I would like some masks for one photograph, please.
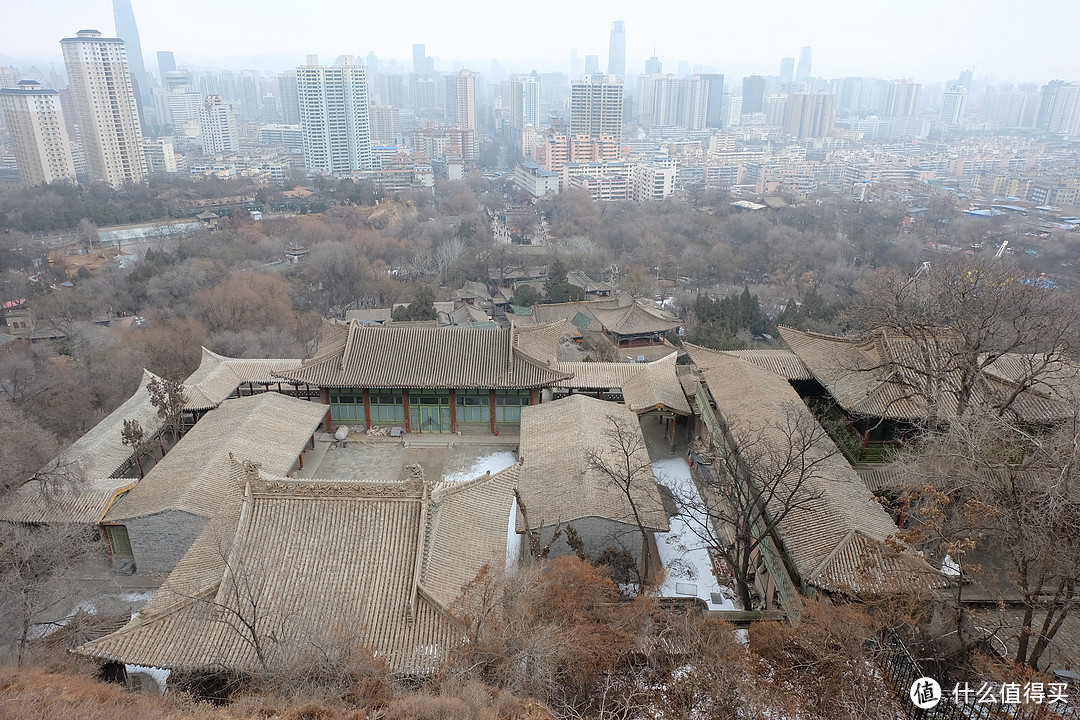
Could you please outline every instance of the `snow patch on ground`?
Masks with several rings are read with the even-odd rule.
[[[735,599],[735,594],[730,588],[719,583],[712,570],[712,563],[705,545],[681,517],[673,517],[670,522],[670,531],[666,533],[657,533],[655,537],[661,561],[665,569],[665,579],[659,590],[661,597],[698,597],[706,602],[710,610],[741,610]],[[697,491],[692,479],[689,465],[684,458],[675,457],[651,463],[655,475],[659,481],[672,489],[676,496]],[[721,601],[714,602],[714,595]]]
[[[520,558],[522,537],[516,531],[516,518],[518,507],[516,496],[512,501],[508,524],[506,558],[506,569],[508,573],[512,573],[519,566]]]
[[[27,639],[32,640],[39,640],[47,637],[58,631],[61,628],[66,626],[81,610],[88,614],[93,615],[97,613],[97,607],[92,601],[86,600],[80,602],[62,619],[52,622],[34,624],[29,629],[27,635]]]
[[[148,675],[156,682],[160,689],[160,694],[164,695],[166,688],[166,682],[172,670],[146,666],[125,664],[125,669],[128,674],[140,673]]]
[[[495,474],[510,467],[517,461],[513,452],[503,451],[478,458],[470,468],[444,475],[442,479],[447,482],[465,482],[480,477],[489,471]]]
[[[960,576],[961,572],[959,564],[952,559],[950,555],[946,554],[942,560],[941,571],[945,574],[951,576]]]

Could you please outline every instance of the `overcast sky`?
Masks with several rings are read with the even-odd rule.
[[[326,64],[342,53],[364,56],[371,50],[381,59],[397,59],[409,70],[412,43],[425,43],[439,70],[449,70],[455,62],[485,74],[496,57],[508,71],[569,70],[569,51],[600,56],[601,71],[606,67],[610,23],[618,18],[626,22],[628,72],[640,72],[654,48],[666,71],[677,72],[679,61],[711,66],[733,78],[749,74],[778,74],[781,56],[797,56],[801,45],[813,45],[813,76],[826,78],[860,75],[934,82],[955,78],[963,68],[974,67],[976,77],[1003,82],[1080,80],[1080,0],[901,0],[775,0],[760,3],[726,0],[670,3],[634,0],[612,3],[553,0],[530,4],[491,0],[398,2],[309,0],[187,0],[180,2],[132,0],[148,70],[156,71],[155,51],[174,50],[178,62],[193,67],[280,70],[302,63],[306,54],[317,53]],[[58,40],[86,27],[114,34],[111,0],[44,0],[6,3],[0,35],[0,58],[22,64],[61,62]]]

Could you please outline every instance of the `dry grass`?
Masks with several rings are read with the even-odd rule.
[[[550,716],[535,703],[474,683],[443,689],[439,694],[424,692],[401,694],[379,693],[375,702],[356,705],[310,702],[290,704],[265,696],[248,696],[227,707],[218,707],[196,702],[180,695],[170,695],[163,698],[130,694],[120,686],[101,682],[87,676],[39,669],[18,670],[0,667],[0,720],[51,719],[110,720],[316,720],[550,720]]]

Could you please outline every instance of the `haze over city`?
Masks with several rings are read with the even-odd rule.
[[[781,56],[794,55],[804,44],[814,46],[814,76],[826,78],[848,76],[913,77],[922,82],[942,81],[969,67],[991,82],[1040,82],[1075,79],[1080,63],[1080,47],[1069,39],[1080,30],[1080,4],[1067,0],[1051,0],[1035,7],[1017,0],[936,2],[932,0],[871,4],[846,0],[813,3],[783,0],[764,8],[750,4],[690,4],[660,7],[654,3],[584,4],[560,0],[510,11],[505,4],[485,0],[464,6],[432,2],[407,4],[308,2],[302,7],[276,0],[251,4],[193,0],[180,13],[172,6],[149,2],[134,2],[144,53],[149,60],[157,50],[172,50],[180,62],[192,68],[244,68],[275,71],[297,66],[309,52],[329,58],[344,54],[399,60],[407,70],[411,44],[424,42],[441,72],[459,64],[483,72],[496,57],[508,71],[568,70],[570,50],[605,57],[611,21],[622,18],[627,27],[627,72],[639,73],[653,52],[673,68],[680,60],[738,77],[747,74],[774,74]],[[60,63],[58,40],[86,27],[113,33],[112,9],[109,0],[57,0],[44,4],[19,3],[7,8],[0,36],[0,62]]]

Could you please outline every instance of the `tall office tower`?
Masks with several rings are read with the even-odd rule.
[[[282,118],[285,124],[299,124],[300,120],[299,113],[299,104],[297,88],[297,80],[295,71],[288,71],[277,74],[277,79]]]
[[[371,129],[371,141],[373,146],[397,146],[402,140],[400,113],[399,108],[392,106],[374,106],[369,109]]]
[[[958,124],[964,119],[965,115],[967,99],[967,89],[959,85],[956,90],[944,93],[940,119],[947,124],[954,125]]]
[[[780,80],[782,84],[789,84],[793,82],[795,63],[795,59],[791,57],[785,57],[781,59],[780,68]]]
[[[610,135],[620,139],[622,135],[623,109],[623,83],[618,77],[596,74],[588,75],[579,82],[571,83],[570,112],[570,135],[591,135],[595,137],[602,135]]]
[[[921,85],[910,80],[905,79],[901,80],[895,80],[890,84],[885,107],[884,115],[888,117],[912,116],[916,113]]]
[[[518,76],[511,77],[510,86],[510,126],[519,132],[530,124],[535,128],[540,128],[540,107],[541,85],[534,76]]]
[[[765,78],[757,75],[744,77],[742,85],[742,112],[745,114],[762,112],[762,106],[765,90]]]
[[[369,51],[365,61],[366,68],[369,78],[370,78],[379,73],[379,63],[377,57],[373,51]]]
[[[607,69],[607,74],[616,76],[620,78],[625,78],[626,70],[626,38],[624,25],[624,21],[613,21],[609,42],[609,53]]]
[[[175,57],[173,51],[160,51],[156,53],[159,72],[159,80],[161,85],[165,85],[165,79],[168,73],[176,70]]]
[[[447,120],[459,127],[473,130],[477,129],[476,107],[477,103],[476,75],[467,69],[461,69],[458,74],[447,77]]]
[[[787,100],[783,128],[785,134],[801,139],[825,137],[833,131],[835,124],[835,95],[823,93],[792,93]]]
[[[721,109],[724,91],[724,75],[719,73],[700,74],[700,78],[708,82],[706,105],[706,128],[717,128],[722,127],[722,113]]]
[[[658,57],[654,54],[645,64],[645,75],[658,75],[662,74],[662,64]]]
[[[207,97],[205,102],[199,112],[199,123],[204,155],[209,156],[237,152],[239,148],[239,133],[236,119],[232,106],[226,102],[219,96],[212,95]]]
[[[584,63],[584,74],[585,76],[597,74],[600,72],[599,67],[599,56],[595,55],[586,55]],[[577,81],[582,78],[575,78],[571,81]]]
[[[65,38],[61,41],[75,112],[90,178],[104,181],[115,187],[147,180],[141,150],[141,134],[137,102],[128,68],[124,41],[118,38],[104,38],[98,30],[81,30],[75,37]]]
[[[424,44],[413,44],[413,72],[418,75],[430,76],[434,74],[434,58],[426,55],[426,49]]]
[[[62,181],[76,182],[75,171],[67,132],[60,104],[59,91],[43,88],[41,84],[33,80],[22,80],[16,87],[0,89],[0,107],[4,121],[12,139],[15,159],[21,184],[26,187]]]
[[[972,89],[973,73],[973,69],[965,69],[960,73],[958,83],[961,86],[971,91]]]
[[[570,78],[575,79],[580,78],[584,70],[583,59],[580,57],[576,48],[571,49],[570,64]]]
[[[812,47],[807,46],[801,48],[798,62],[795,73],[795,81],[801,83],[808,82],[811,76],[812,53],[813,53]]]
[[[144,62],[138,31],[132,7],[130,0],[113,0],[114,19],[117,37],[125,42],[127,51],[127,64],[130,72],[135,79],[137,96],[140,102],[148,106],[151,100],[150,93],[151,85],[145,71]]]
[[[329,67],[319,66],[317,56],[309,55],[307,65],[298,67],[296,71],[300,121],[303,135],[305,164],[310,172],[336,174],[371,168],[371,151],[368,88],[364,65],[348,64],[349,58],[340,59],[346,63]]]

